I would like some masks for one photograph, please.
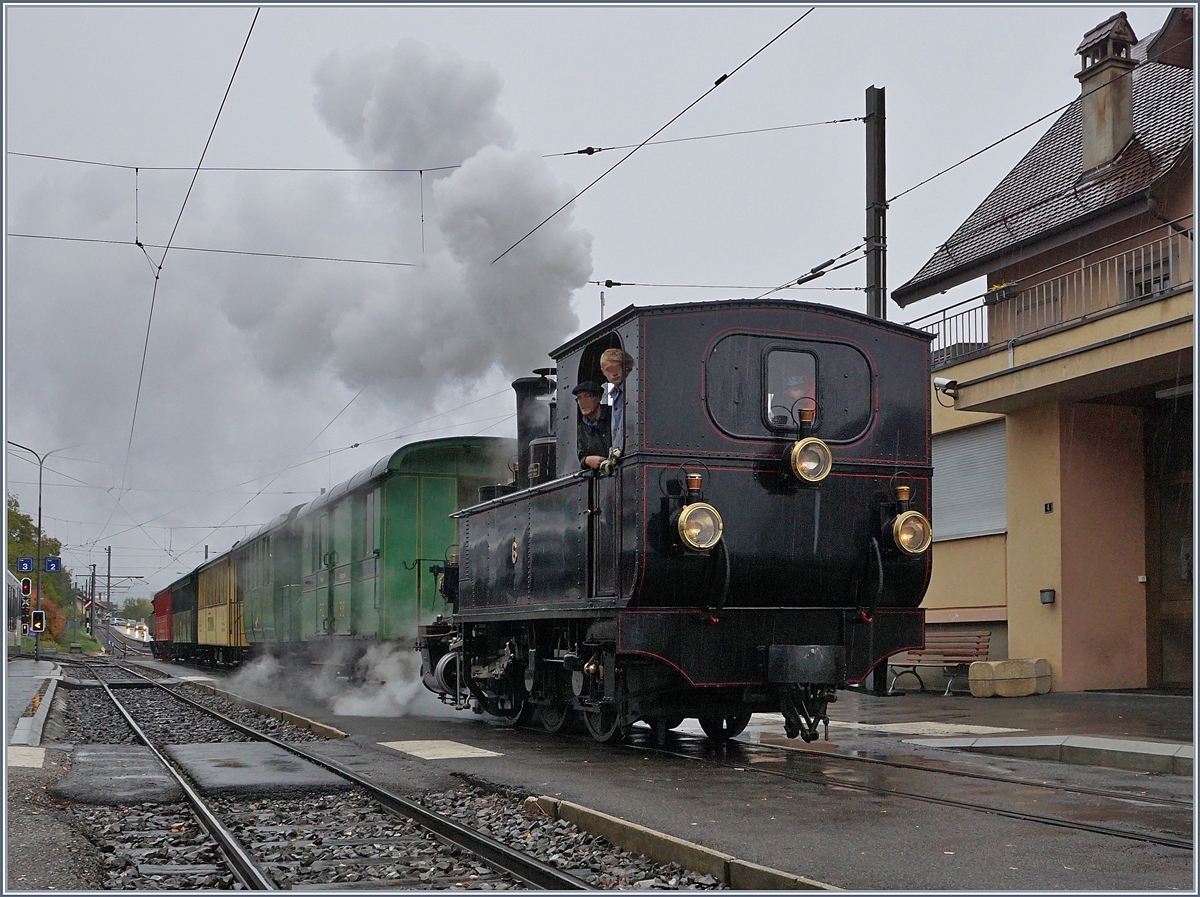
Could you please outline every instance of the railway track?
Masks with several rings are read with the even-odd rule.
[[[1111,805],[1113,816],[1128,815],[1132,804],[1177,814],[1178,829],[1190,829],[1194,810],[1193,801],[1044,781],[859,756],[838,755],[810,750],[736,743],[744,755],[730,760],[726,752],[716,748],[705,757],[690,751],[655,746],[649,738],[645,744],[631,744],[628,748],[643,752],[654,751],[663,755],[824,787],[838,787],[866,794],[898,798],[1132,841],[1191,851],[1195,840],[1162,831],[1150,831],[1151,823],[1129,828],[1100,824],[1067,814],[1075,808],[1080,816],[1095,815],[1091,809],[1066,806],[1072,798],[1096,798]],[[872,784],[863,780],[861,772],[864,766],[889,767],[926,781],[924,788]],[[774,753],[802,755],[820,768],[810,771],[771,769],[747,761],[747,756]],[[1051,795],[1062,802],[1064,815],[1018,809],[1013,803],[1030,799],[1029,791]],[[964,780],[1001,787],[991,790],[984,799],[968,799],[954,794]]]
[[[173,877],[201,875],[210,885],[254,889],[364,887],[439,889],[459,888],[583,890],[589,887],[577,878],[376,785],[298,745],[258,732],[116,664],[80,663],[94,676],[137,740],[146,745],[181,788],[195,821],[188,823],[177,806],[151,815],[147,820],[150,845],[124,848],[143,875],[169,883]],[[346,786],[296,797],[205,797],[172,754],[170,745],[182,742],[239,742],[269,744],[319,766],[346,781]],[[164,832],[192,845],[191,862],[158,863]]]

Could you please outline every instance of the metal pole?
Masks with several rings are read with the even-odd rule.
[[[39,457],[38,508],[37,539],[37,547],[35,565],[36,586],[35,605],[35,611],[40,610],[41,589],[40,582],[43,563],[41,553],[42,519],[42,501],[43,469],[44,457]],[[35,632],[35,661],[40,661],[40,632]]]
[[[866,289],[867,295],[867,314],[878,319],[886,319],[886,155],[885,132],[885,89],[872,86],[866,90],[866,232],[865,243],[867,271]]]
[[[90,564],[91,572],[89,586],[89,590],[91,602],[92,636],[99,642],[99,636],[95,624],[96,588],[95,576],[96,574],[96,564]]]
[[[106,604],[111,604],[111,545],[106,548],[106,553],[108,557],[107,581],[106,588]]]

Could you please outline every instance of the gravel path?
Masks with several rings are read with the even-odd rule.
[[[103,885],[103,853],[80,832],[67,812],[47,795],[47,789],[62,777],[68,761],[68,753],[46,750],[44,769],[9,767],[7,778],[6,861],[8,889],[13,890],[99,890]]]

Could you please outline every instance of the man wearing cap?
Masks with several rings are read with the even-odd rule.
[[[600,404],[604,388],[592,381],[584,381],[577,385],[573,390],[580,413],[577,442],[581,468],[597,469],[608,455],[611,444],[611,407]]]

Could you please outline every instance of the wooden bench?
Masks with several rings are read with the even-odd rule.
[[[991,631],[934,631],[925,633],[925,648],[910,650],[899,657],[905,658],[891,661],[888,666],[895,674],[887,693],[893,695],[896,681],[905,674],[910,674],[917,678],[921,691],[925,691],[925,683],[916,671],[917,667],[941,667],[944,673],[950,677],[944,694],[949,696],[954,681],[957,677],[969,674],[970,665],[976,661],[988,659]]]

